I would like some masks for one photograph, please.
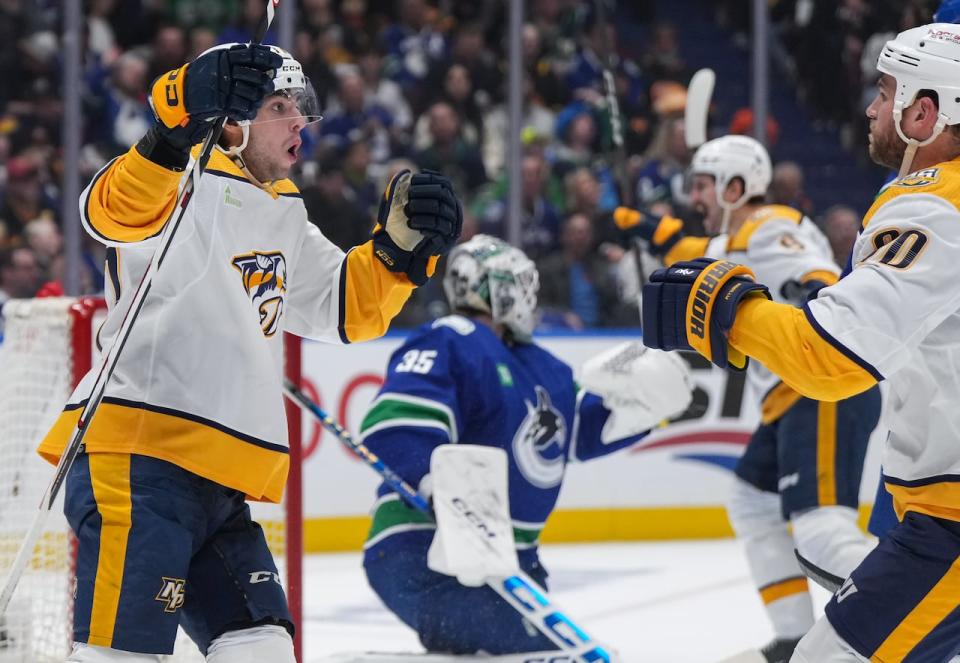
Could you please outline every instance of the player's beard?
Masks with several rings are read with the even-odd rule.
[[[283,179],[289,176],[290,167],[286,157],[277,157],[278,148],[265,145],[255,139],[252,131],[249,141],[243,152],[243,158],[251,174],[260,182],[265,183]]]
[[[896,170],[900,168],[906,148],[906,144],[901,139],[891,124],[885,132],[871,126],[870,133],[869,153],[872,160],[879,165]]]

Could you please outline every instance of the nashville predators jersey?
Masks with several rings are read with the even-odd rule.
[[[907,510],[960,521],[960,369],[960,252],[960,160],[952,160],[895,180],[883,189],[864,218],[860,234],[854,246],[851,272],[835,285],[824,289],[801,311],[766,301],[741,304],[728,340],[733,347],[763,361],[792,386],[813,399],[838,400],[853,395],[886,378],[889,388],[883,419],[889,433],[882,462],[886,484],[900,518]]]
[[[405,275],[388,272],[373,255],[370,241],[345,255],[309,222],[299,191],[287,180],[274,183],[276,199],[247,180],[229,158],[215,150],[206,171],[200,178],[170,249],[156,275],[84,440],[88,452],[134,453],[160,458],[259,500],[278,501],[282,495],[288,464],[287,430],[281,386],[283,331],[337,344],[380,336],[414,289]],[[175,203],[182,176],[146,160],[134,148],[101,169],[79,198],[82,221],[87,232],[108,247],[105,292],[109,312],[97,338],[99,348],[109,348],[159,241],[158,237]],[[80,415],[82,402],[95,380],[99,362],[94,370],[83,379],[38,451],[49,460],[56,462]]]
[[[829,242],[813,221],[797,210],[783,205],[767,205],[760,208],[745,220],[735,233],[719,235],[710,239],[693,237],[681,239],[667,258],[672,262],[703,256],[731,261],[748,266],[755,274],[757,281],[767,286],[774,301],[798,306],[803,304],[808,287],[813,283],[829,285],[837,281],[840,269],[833,259]],[[798,393],[784,384],[760,362],[754,361],[747,367],[748,384],[754,395],[762,400],[761,415],[765,424],[776,420],[801,397]]]
[[[862,230],[853,250],[853,270],[838,286],[824,290],[809,306],[810,320],[826,339],[834,343],[876,379],[888,379],[889,393],[885,422],[890,431],[883,461],[887,486],[894,498],[899,515],[910,509],[936,516],[960,519],[960,365],[960,247],[960,161],[953,160],[894,181],[883,190],[865,216]]]

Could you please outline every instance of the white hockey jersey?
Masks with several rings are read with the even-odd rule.
[[[783,379],[812,397],[831,401],[847,397],[886,377],[890,386],[884,421],[890,431],[883,459],[885,479],[899,516],[910,510],[960,521],[960,287],[960,160],[955,160],[902,177],[883,189],[864,218],[862,230],[853,250],[853,271],[836,285],[825,289],[799,313],[763,301],[742,304],[729,340],[737,349],[766,361]]]
[[[710,238],[690,237],[681,239],[665,258],[667,264],[702,256],[727,260],[748,266],[756,274],[757,281],[767,286],[774,301],[798,305],[804,303],[796,298],[805,283],[815,280],[829,285],[837,281],[840,270],[834,261],[828,240],[813,221],[794,208],[781,205],[765,205],[747,218],[732,236],[724,234]],[[785,384],[758,361],[752,361],[747,368],[748,385],[754,395],[761,400],[762,420],[766,423],[775,421],[800,398],[800,394]]]
[[[373,255],[370,241],[345,255],[309,222],[300,194],[289,180],[275,183],[278,199],[248,181],[227,157],[215,151],[195,192],[171,248],[157,274],[84,441],[88,452],[136,453],[159,458],[260,500],[278,501],[282,495],[288,464],[287,428],[281,387],[283,331],[324,341],[343,343],[381,336],[414,287],[405,275],[388,272]],[[85,230],[108,246],[106,295],[109,313],[98,335],[99,347],[109,348],[158,242],[156,238],[175,203],[181,175],[149,162],[133,148],[100,171],[81,195],[80,208]],[[83,379],[38,451],[55,463],[76,425],[82,400],[90,391],[100,365],[96,360],[94,370]]]

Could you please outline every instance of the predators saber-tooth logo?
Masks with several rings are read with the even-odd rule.
[[[232,257],[232,266],[240,272],[243,285],[257,310],[263,334],[268,337],[273,336],[278,329],[283,310],[287,281],[286,259],[281,252],[255,252]]]
[[[513,443],[514,457],[521,472],[528,481],[542,488],[550,488],[560,484],[563,476],[566,438],[566,423],[561,413],[554,408],[547,390],[537,384],[535,388],[537,400],[535,405],[525,399],[527,414],[514,436]]]
[[[163,584],[160,590],[156,596],[155,600],[165,604],[164,611],[168,613],[172,613],[183,606],[185,602],[185,580],[176,578],[162,577]]]

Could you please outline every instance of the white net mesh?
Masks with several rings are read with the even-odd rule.
[[[74,367],[82,353],[87,364],[91,347],[76,347],[75,338],[88,339],[91,319],[72,316],[70,308],[78,302],[68,297],[7,302],[3,310],[6,321],[0,352],[0,578],[4,578],[35,515],[43,494],[53,474],[53,468],[35,453],[36,446],[62,409],[75,384]],[[45,530],[5,615],[0,618],[0,663],[62,663],[71,649],[74,552],[68,526],[62,512],[62,493],[46,524]],[[252,512],[262,525],[286,586],[285,548],[286,544],[285,511],[284,506],[256,504]],[[178,663],[202,663],[204,659],[181,629],[174,654],[166,660]]]
[[[71,317],[68,310],[73,300],[49,299],[9,303],[3,308],[6,320],[4,342],[0,349],[0,570],[4,577],[28,528],[36,515],[39,503],[52,475],[52,467],[37,456],[35,450],[38,441],[60,411],[72,388]],[[0,659],[3,663],[63,661],[70,644],[71,608],[70,604],[71,558],[67,524],[58,505],[51,513],[40,541],[3,619],[0,634]]]

